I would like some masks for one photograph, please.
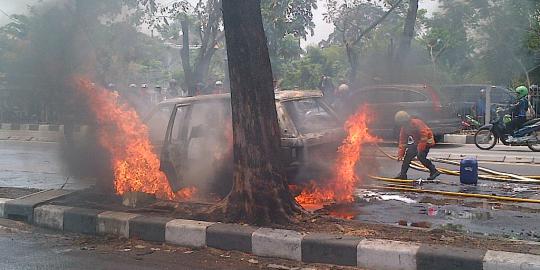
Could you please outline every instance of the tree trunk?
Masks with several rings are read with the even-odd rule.
[[[419,0],[410,0],[408,9],[407,14],[405,20],[403,33],[400,39],[396,62],[397,73],[396,71],[392,71],[393,77],[393,81],[400,81],[403,69],[404,68],[406,59],[410,51],[412,41],[414,37],[416,20],[418,11],[418,4]]]
[[[412,40],[414,37],[415,27],[417,16],[418,8],[418,4],[419,0],[410,0],[406,18],[405,20],[403,33],[400,40],[399,51],[399,58],[404,59],[408,53],[410,49]]]
[[[280,129],[278,124],[273,87],[273,77],[260,10],[260,0],[224,0],[222,5],[231,87],[231,102],[232,108],[234,163],[233,186],[229,195],[213,209],[212,213],[222,212],[228,221],[240,221],[252,224],[262,225],[272,223],[286,223],[295,220],[296,215],[303,211],[294,199],[288,188],[284,167],[280,158]]]
[[[205,52],[202,52],[200,57],[197,60],[197,64],[196,62],[194,74],[192,74],[193,78],[198,82],[202,82],[201,83],[205,81],[208,75],[211,63],[212,58],[217,50],[213,46],[216,44],[211,44],[212,47],[208,48]]]
[[[348,77],[348,82],[349,86],[355,86],[356,84],[357,75],[358,71],[358,55],[354,48],[355,47],[353,47],[347,43],[345,44],[347,57],[350,67]]]
[[[186,19],[181,21],[181,26],[183,42],[182,44],[181,55],[182,65],[184,73],[184,81],[188,91],[188,95],[193,96],[195,95],[195,84],[193,83],[192,72],[190,61],[189,40],[189,23]]]

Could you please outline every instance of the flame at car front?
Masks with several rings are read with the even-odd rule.
[[[348,203],[354,201],[354,191],[356,187],[361,179],[356,173],[356,167],[362,153],[364,145],[379,142],[380,139],[370,134],[368,129],[368,125],[371,119],[368,111],[366,107],[360,107],[358,111],[347,120],[345,124],[345,128],[347,135],[338,150],[338,156],[333,168],[333,177],[329,180],[322,184],[312,181],[304,187],[299,195],[295,197],[298,203],[306,208],[310,208],[314,205],[322,205],[330,203]]]
[[[89,80],[83,77],[78,77],[74,79],[75,88],[87,103],[97,123],[96,129],[100,146],[108,152],[112,169],[114,173],[114,187],[117,194],[123,194],[127,192],[136,191],[154,194],[159,198],[174,200],[188,199],[194,196],[196,188],[185,188],[175,193],[171,189],[164,173],[159,170],[160,160],[154,152],[149,138],[147,126],[141,121],[136,111],[127,105],[119,102],[117,94],[94,84]]]

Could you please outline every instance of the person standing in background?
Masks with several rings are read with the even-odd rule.
[[[335,94],[334,96],[335,87],[333,83],[331,78],[325,75],[322,75],[319,84],[318,88],[322,92],[324,97],[327,101],[330,104],[334,102]]]

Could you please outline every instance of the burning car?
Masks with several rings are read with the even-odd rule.
[[[153,134],[154,142],[161,155],[160,168],[166,175],[173,190],[176,191],[186,186],[194,186],[223,194],[230,190],[232,175],[232,130],[230,94],[217,94],[169,99],[160,103],[146,118],[151,130],[157,130],[151,118],[163,118],[168,112],[169,116],[164,139],[160,142]],[[342,125],[333,109],[324,102],[320,91],[279,91],[274,94],[281,133],[282,159],[286,165],[288,177],[292,182],[300,182],[318,177],[323,178],[330,173],[337,149],[344,136]],[[163,123],[158,129],[165,130]]]

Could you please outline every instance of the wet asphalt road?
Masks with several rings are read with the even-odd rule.
[[[407,193],[384,190],[364,189],[359,189],[358,220],[372,223],[395,224],[399,221],[414,222],[428,222],[434,227],[441,226],[473,234],[488,235],[516,239],[540,241],[540,204],[493,201],[482,199],[444,196],[421,193]],[[495,182],[480,180],[477,186],[461,185],[457,176],[442,175],[437,179],[443,182],[438,184],[424,184],[419,188],[423,189],[470,193],[490,194],[511,197],[540,199],[540,185],[531,185]],[[492,151],[482,151],[471,145],[444,145],[433,149],[431,153],[448,153],[478,155],[501,155],[531,157],[540,157],[540,153],[533,153],[526,147],[510,147],[498,146]],[[521,175],[540,175],[540,164],[499,163],[493,162],[479,162],[479,166],[495,170]],[[379,175],[386,177],[392,177],[397,176],[401,163],[384,158],[377,158],[380,166]],[[427,179],[428,172],[421,172],[410,169],[408,175],[409,179]],[[459,171],[459,166],[435,163],[436,166]],[[365,179],[364,183],[368,185],[385,185],[381,182]],[[391,147],[384,147],[385,151],[395,155],[396,149]]]
[[[65,184],[65,189],[80,189],[85,188],[94,184],[92,180],[88,179],[78,179],[68,175],[67,170],[62,161],[58,143],[28,142],[10,141],[0,140],[0,186],[9,187],[26,187],[46,189],[49,188],[58,188]],[[528,157],[533,156],[540,158],[540,153],[533,153],[526,147],[513,147],[497,146],[491,151],[483,151],[478,149],[472,145],[441,145],[432,150],[432,153],[450,153],[483,155],[507,155]],[[540,174],[540,164],[535,165],[527,164],[513,164],[481,163],[480,165],[499,170],[507,171],[518,174]],[[384,160],[390,167],[381,170],[381,174],[385,176],[394,176],[397,172],[398,162],[391,162]],[[395,154],[397,148],[393,147],[383,147],[387,152]],[[417,175],[411,170],[411,178],[425,176],[421,173]],[[66,184],[66,177],[70,177]],[[452,167],[449,164],[443,166]]]
[[[87,179],[78,179],[68,175],[67,170],[62,161],[59,144],[55,143],[12,141],[0,140],[0,187],[26,187],[44,189],[51,189],[60,188],[63,184],[65,189],[81,189],[93,185],[93,180]]]
[[[435,226],[453,226],[460,230],[476,234],[484,234],[539,241],[540,237],[540,204],[491,202],[481,199],[450,198],[437,195],[396,192],[361,188],[357,206],[358,210],[357,220],[374,223],[395,224],[402,219],[411,222],[427,221]],[[58,144],[52,143],[0,141],[0,186],[44,188],[58,188],[66,182],[67,171],[62,162]],[[510,184],[484,181],[480,181],[478,186],[473,187],[460,185],[458,177],[443,175],[439,178],[445,184],[426,184],[421,188],[428,189],[522,197],[540,199],[540,188],[536,185]],[[492,151],[482,151],[471,145],[443,145],[432,149],[432,153],[448,153],[482,155],[507,155],[528,157],[532,156],[540,158],[540,153],[534,153],[525,147],[510,147],[498,146]],[[480,166],[521,175],[540,175],[540,164],[492,163],[480,161]],[[379,176],[392,177],[398,174],[400,163],[384,158],[379,158],[380,165]],[[73,178],[72,176],[64,187],[68,189],[82,189],[93,184],[91,180]],[[411,170],[409,172],[409,179],[426,179],[427,173]],[[363,184],[381,185],[385,183],[363,180]],[[436,164],[446,168],[457,170],[457,166],[442,164]],[[395,147],[384,147],[387,152],[395,154]],[[428,215],[428,208],[432,208],[434,215]],[[517,209],[518,206],[526,209],[524,211]],[[432,203],[433,199],[439,203]]]

